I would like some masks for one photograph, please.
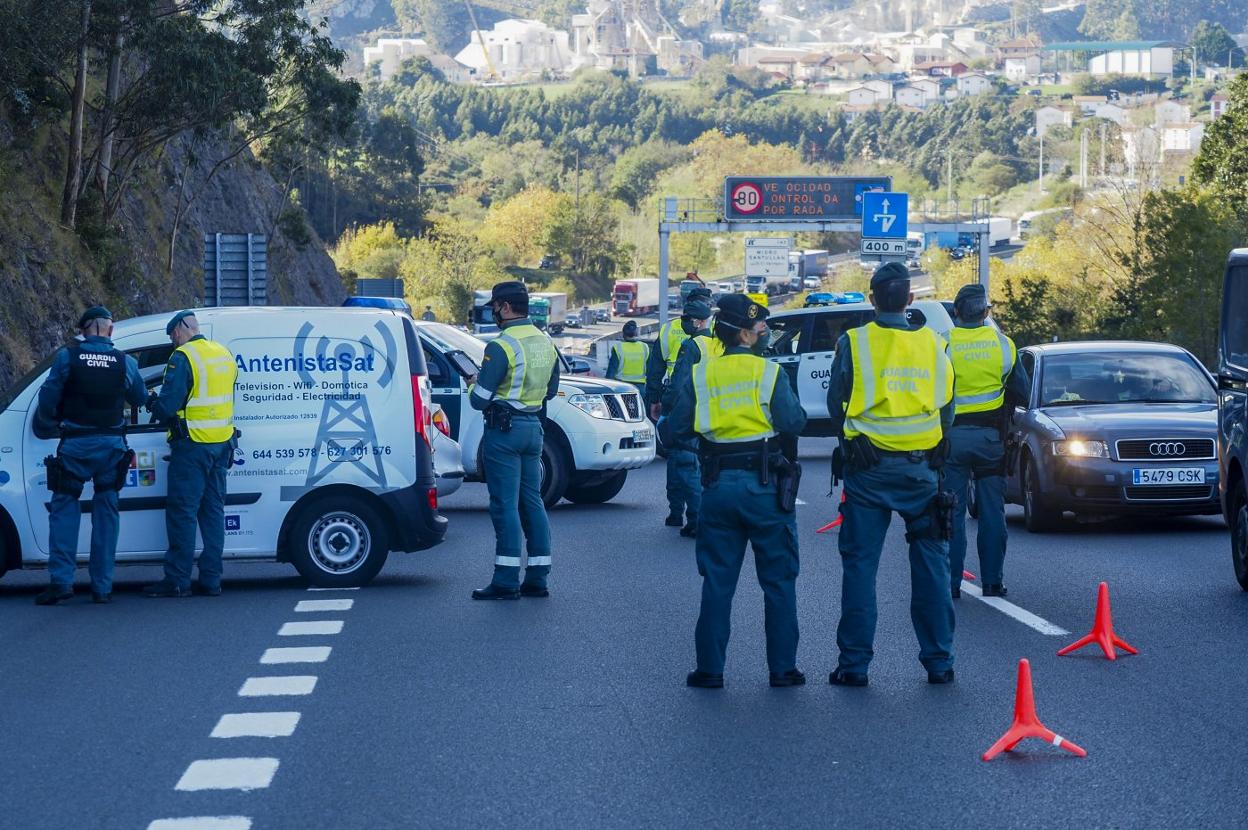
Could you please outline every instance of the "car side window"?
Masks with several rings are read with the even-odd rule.
[[[817,315],[814,322],[809,351],[817,352],[834,351],[841,335],[846,331],[860,326],[869,321],[861,314],[856,312],[846,312]]]
[[[1036,360],[1034,352],[1023,350],[1019,355],[1020,362],[1031,381],[1033,389],[1035,386],[1036,380],[1035,369]]]
[[[172,342],[156,346],[131,350],[126,353],[136,360],[145,385],[149,390],[160,386],[166,366],[175,348]]]
[[[1241,369],[1248,369],[1248,266],[1238,266],[1230,269],[1226,283],[1226,292],[1223,328],[1224,335],[1223,356],[1226,363]]]
[[[423,347],[430,385],[435,388],[445,387],[448,383],[449,370],[443,363],[438,356],[431,351],[427,345]]]
[[[809,315],[793,315],[774,319],[768,321],[768,326],[771,332],[767,353],[773,356],[785,356],[795,354],[799,351],[803,331]]]

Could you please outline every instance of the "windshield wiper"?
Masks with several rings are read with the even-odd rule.
[[[1126,402],[1139,403],[1137,402],[1148,403],[1163,403],[1192,404],[1202,403],[1211,404],[1216,401],[1201,400],[1199,399],[1161,399],[1143,398],[1141,399],[1132,399]]]

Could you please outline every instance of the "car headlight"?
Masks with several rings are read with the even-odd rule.
[[[1057,441],[1052,444],[1053,455],[1060,456],[1082,458],[1109,458],[1108,445],[1103,441],[1074,439],[1070,440]]]
[[[568,398],[568,402],[592,417],[600,419],[609,419],[610,416],[603,396],[598,394],[576,394]]]

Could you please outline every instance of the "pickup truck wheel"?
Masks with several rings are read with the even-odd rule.
[[[619,493],[624,485],[627,478],[627,470],[621,470],[591,484],[581,484],[573,483],[568,487],[565,497],[570,501],[576,504],[601,504],[609,501]]]
[[[389,528],[372,504],[358,496],[342,494],[316,499],[302,508],[295,520],[287,541],[287,557],[306,580],[317,587],[353,587],[365,585],[373,579],[385,563],[389,550]]]
[[[541,491],[542,499],[547,509],[552,508],[564,497],[572,472],[571,463],[562,447],[548,435],[544,439],[541,457],[542,478]]]
[[[1061,512],[1045,506],[1040,492],[1039,479],[1035,462],[1028,456],[1023,462],[1022,484],[1023,488],[1024,523],[1029,533],[1042,533],[1051,532],[1059,528],[1061,523]]]
[[[1248,495],[1245,490],[1245,485],[1241,482],[1237,487],[1232,499],[1231,526],[1231,546],[1236,579],[1243,590],[1248,591]]]

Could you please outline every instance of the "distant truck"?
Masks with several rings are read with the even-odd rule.
[[[560,292],[536,292],[530,295],[529,309],[531,318],[536,326],[555,336],[561,335],[567,323],[567,294]]]
[[[689,296],[694,290],[708,287],[701,279],[686,278],[679,285],[680,301],[680,306],[683,308]]]
[[[475,290],[473,304],[470,319],[470,325],[474,334],[497,332],[499,329],[490,307],[490,300],[492,292],[488,290]]]
[[[803,280],[808,277],[818,277],[822,279],[828,275],[829,267],[829,255],[827,250],[817,249],[802,250],[789,253],[789,280],[799,279]]]
[[[616,281],[613,292],[613,303],[614,313],[618,316],[638,316],[657,311],[660,303],[660,286],[657,277],[632,280]]]
[[[1008,244],[1013,234],[1013,221],[1007,217],[990,217],[988,222],[989,226],[989,247],[994,248]]]
[[[1042,210],[1025,212],[1018,220],[1018,237],[1024,241],[1035,234],[1038,225],[1051,227],[1055,224],[1068,217],[1073,211],[1068,207],[1059,207]]]
[[[961,233],[954,231],[934,231],[925,233],[923,249],[936,247],[948,250],[973,247],[975,243],[974,233]]]
[[[783,293],[790,288],[790,279],[788,275],[782,276],[746,276],[745,290],[746,294],[753,294],[769,296]]]

